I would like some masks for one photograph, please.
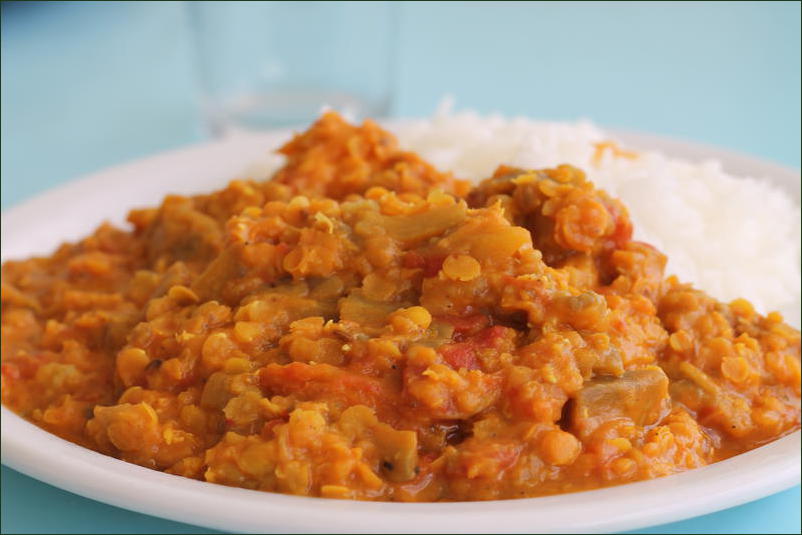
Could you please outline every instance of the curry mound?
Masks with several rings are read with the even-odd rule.
[[[405,501],[506,499],[567,492],[662,476],[709,464],[783,436],[800,427],[800,334],[774,313],[760,317],[744,299],[724,304],[664,274],[665,257],[651,246],[631,240],[632,228],[624,205],[591,185],[581,170],[568,166],[536,171],[504,167],[474,188],[398,147],[394,137],[371,122],[353,127],[331,112],[281,149],[288,163],[268,182],[236,181],[218,192],[194,197],[168,196],[159,207],[130,212],[131,231],[104,225],[79,243],[62,245],[52,256],[5,263],[2,272],[2,403],[39,426],[66,439],[123,460],[181,476],[252,489],[323,497]]]

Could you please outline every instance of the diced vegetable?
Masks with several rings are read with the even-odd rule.
[[[405,242],[415,242],[441,234],[448,229],[462,222],[466,217],[466,206],[460,203],[438,206],[424,212],[410,215],[388,216],[384,217],[382,221],[387,233],[393,238]]]
[[[582,436],[588,436],[602,423],[619,418],[626,418],[639,426],[655,425],[666,415],[670,405],[668,387],[669,381],[662,369],[656,366],[651,366],[643,369],[629,371],[617,378],[600,378],[590,381],[573,397],[570,415],[570,426]]]

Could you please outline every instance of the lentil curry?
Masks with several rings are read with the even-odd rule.
[[[663,273],[666,257],[649,245],[634,240],[626,207],[592,185],[581,170],[566,165],[536,171],[502,167],[476,187],[437,170],[414,154],[399,150],[393,137],[370,121],[355,127],[331,112],[282,148],[287,163],[269,182],[234,181],[221,191],[196,197],[168,196],[159,207],[130,212],[131,232],[105,225],[78,243],[62,245],[51,257],[5,262],[2,272],[2,400],[8,407],[50,432],[97,451],[156,470],[225,485],[310,496],[405,501],[506,499],[568,492],[662,476],[709,464],[780,437],[800,427],[800,333],[786,325],[778,313],[759,316],[745,299],[725,304]]]

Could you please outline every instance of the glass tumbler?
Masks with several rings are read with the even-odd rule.
[[[262,2],[242,1],[199,1],[187,3],[200,86],[201,109],[205,124],[213,135],[218,136],[244,131],[303,125],[315,119],[325,106],[335,109],[353,120],[387,115],[391,101],[394,69],[396,29],[396,5],[388,1],[348,2],[304,1]]]

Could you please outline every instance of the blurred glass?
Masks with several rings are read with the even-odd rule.
[[[391,102],[395,59],[396,7],[392,2],[343,2],[303,1],[297,2],[205,1],[188,3],[201,89],[201,105],[205,123],[213,135],[225,135],[241,130],[256,130],[308,123],[316,117],[324,106],[329,106],[354,119],[386,116]]]

